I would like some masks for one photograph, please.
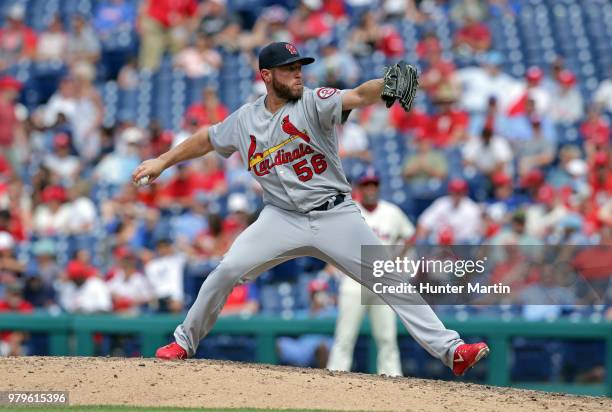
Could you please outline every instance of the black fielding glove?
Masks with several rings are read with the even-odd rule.
[[[416,68],[402,60],[386,69],[383,80],[384,83],[381,97],[385,102],[387,108],[390,108],[397,98],[402,107],[406,112],[410,111],[416,96],[416,92],[419,86],[418,75]]]

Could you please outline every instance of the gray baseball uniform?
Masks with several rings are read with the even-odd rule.
[[[312,256],[332,264],[360,283],[362,266],[369,271],[373,270],[373,262],[361,260],[361,245],[381,245],[380,241],[365,222],[358,207],[350,197],[350,187],[344,174],[338,152],[334,125],[341,121],[342,107],[341,91],[331,88],[305,89],[301,99],[287,104],[273,114],[266,109],[264,97],[243,106],[221,123],[212,126],[209,130],[210,139],[215,151],[227,157],[237,150],[251,172],[263,188],[265,206],[258,219],[237,238],[218,266],[206,279],[183,323],[176,328],[174,335],[177,342],[193,357],[200,341],[210,331],[229,294],[237,283],[255,279],[260,273],[285,261],[302,256]],[[446,329],[429,306],[417,295],[407,295],[403,305],[390,305],[410,333],[428,352],[451,367],[455,348],[463,343],[456,332]],[[326,203],[331,207],[327,210],[312,210]],[[345,200],[333,207],[333,203],[340,194]],[[390,274],[391,280],[402,281],[399,275]]]

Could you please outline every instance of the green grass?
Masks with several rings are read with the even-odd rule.
[[[18,407],[14,406],[0,406],[0,412],[20,410],[29,411],[46,412],[50,410],[67,410],[71,412],[88,412],[92,411],[97,412],[114,412],[133,411],[146,412],[150,411],[155,412],[186,412],[205,411],[212,412],[220,411],[243,412],[259,412],[263,411],[270,412],[277,412],[319,412],[325,410],[317,409],[269,409],[247,408],[190,408],[168,407],[146,407],[124,406],[47,406],[43,407],[37,406],[22,406]]]

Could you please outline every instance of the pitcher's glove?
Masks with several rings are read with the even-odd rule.
[[[383,90],[380,97],[385,101],[387,108],[390,108],[397,98],[403,109],[407,112],[410,110],[415,99],[417,90],[419,85],[418,78],[418,73],[415,67],[402,60],[397,63],[387,68],[386,68],[383,79],[384,83]]]

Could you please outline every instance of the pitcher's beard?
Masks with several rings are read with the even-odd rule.
[[[303,87],[297,92],[293,92],[290,87],[279,82],[274,78],[272,80],[272,86],[275,93],[279,98],[285,99],[291,102],[297,101],[302,97],[303,91]]]

